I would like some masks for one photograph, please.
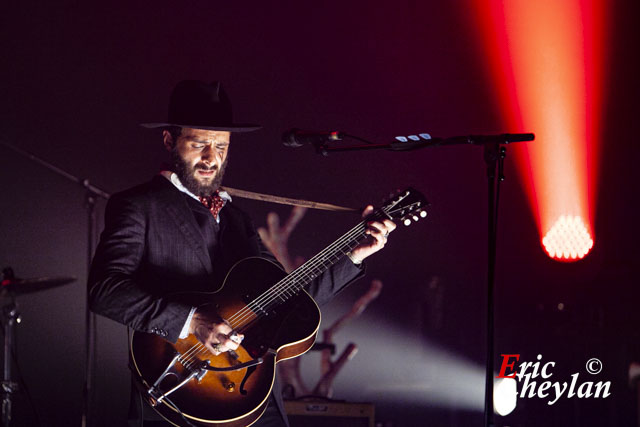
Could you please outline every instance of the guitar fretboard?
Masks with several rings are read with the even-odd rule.
[[[288,275],[251,303],[252,309],[265,314],[275,306],[285,302],[290,298],[297,294],[319,276],[362,242],[367,236],[365,222],[362,221],[334,242]],[[384,210],[378,210],[371,215],[367,220],[383,218],[387,216]]]

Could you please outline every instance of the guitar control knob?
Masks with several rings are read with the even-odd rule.
[[[230,381],[231,382],[225,382],[224,387],[227,392],[231,392],[235,391],[235,383]]]

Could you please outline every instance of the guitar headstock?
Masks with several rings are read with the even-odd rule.
[[[417,222],[420,218],[425,218],[427,214],[426,208],[429,204],[425,197],[418,191],[410,187],[404,190],[391,194],[389,199],[385,201],[383,205],[379,210],[381,214],[395,221],[401,221],[406,227],[413,222]]]

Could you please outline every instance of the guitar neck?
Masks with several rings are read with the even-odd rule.
[[[330,267],[340,260],[344,256],[356,247],[367,237],[365,220],[355,226],[323,250],[293,271],[274,287],[283,299],[290,295],[289,294],[298,292],[305,287]],[[378,210],[366,220],[376,219],[387,217],[386,212]]]
[[[423,195],[408,187],[405,191],[399,192],[381,208],[376,210],[363,221],[359,223],[323,250],[274,285],[251,303],[252,309],[262,312],[266,312],[275,305],[283,303],[293,296],[297,294],[319,276],[344,256],[355,248],[367,237],[366,230],[366,221],[388,219],[395,221],[400,219],[406,226],[428,215],[424,209],[428,204]]]

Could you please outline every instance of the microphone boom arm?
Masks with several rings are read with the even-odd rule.
[[[409,151],[433,146],[456,145],[478,145],[505,144],[529,141],[533,141],[536,136],[532,133],[522,133],[512,134],[504,133],[506,134],[488,135],[477,135],[457,136],[446,138],[434,138],[415,141],[411,140],[404,142],[397,141],[387,144],[374,144],[358,145],[346,147],[328,147],[328,141],[320,141],[312,143],[317,153],[326,156],[333,152],[359,151],[366,150],[385,149],[391,151]],[[346,136],[363,141],[367,140],[344,134]]]

